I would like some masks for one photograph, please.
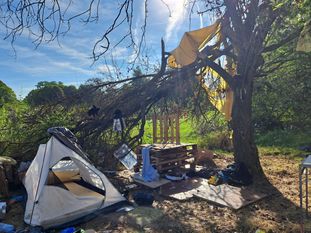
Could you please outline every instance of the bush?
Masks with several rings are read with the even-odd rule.
[[[207,148],[211,150],[219,149],[227,151],[232,151],[233,149],[232,140],[230,134],[227,132],[212,132],[206,135],[199,138],[199,142],[198,145],[203,148]]]

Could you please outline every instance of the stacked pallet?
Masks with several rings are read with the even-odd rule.
[[[150,146],[150,156],[151,162],[156,168],[160,174],[165,172],[171,169],[184,169],[185,165],[189,164],[192,169],[197,158],[198,152],[196,144],[155,144],[149,145],[143,144],[138,147],[137,152],[138,157],[138,161],[142,164],[142,158],[141,154],[142,148],[147,147],[145,146]]]

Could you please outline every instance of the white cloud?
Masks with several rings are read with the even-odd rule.
[[[171,17],[169,17],[166,29],[165,40],[167,41],[172,37],[173,33],[177,33],[177,32],[180,28],[185,18],[187,11],[185,6],[188,1],[189,0],[186,0],[178,1],[178,4],[176,0],[166,0],[165,2],[169,7],[171,11]]]
[[[63,43],[60,45],[54,43],[46,46],[45,47],[52,50],[57,53],[62,55],[69,59],[75,60],[81,63],[79,64],[82,65],[89,65],[89,67],[92,63],[92,61],[89,54],[87,53],[90,51],[86,51],[82,50],[81,47],[74,45],[69,45],[65,43]],[[77,39],[78,38],[74,39],[77,40]],[[76,48],[80,48],[80,49],[78,49]]]
[[[97,70],[97,72],[101,73],[108,74],[114,71],[115,69],[116,68],[111,65],[105,64],[103,65],[99,65],[96,70]]]
[[[118,57],[122,57],[122,58],[127,55],[128,51],[125,47],[117,47],[113,49],[112,48],[111,55],[114,57],[112,58],[118,59]]]
[[[54,61],[49,63],[51,64],[51,65],[57,68],[63,69],[63,71],[69,71],[69,70],[77,72],[82,74],[91,76],[94,75],[94,71],[86,69],[79,67],[76,66],[76,65],[69,62],[58,62]]]

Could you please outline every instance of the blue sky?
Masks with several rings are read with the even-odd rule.
[[[131,76],[131,71],[128,72],[129,63],[132,59],[133,55],[133,50],[129,47],[127,42],[119,44],[94,63],[91,58],[93,46],[96,41],[110,24],[116,13],[117,7],[117,3],[122,1],[109,0],[111,1],[103,1],[99,10],[100,20],[96,23],[84,24],[79,21],[73,23],[70,31],[64,36],[59,37],[58,42],[54,41],[47,44],[42,43],[36,50],[31,38],[26,31],[14,42],[15,53],[10,43],[10,40],[4,40],[5,29],[0,25],[0,79],[15,91],[16,95],[20,98],[24,97],[40,81],[60,81],[68,85],[79,85],[91,78],[116,78],[113,66],[113,62],[119,66],[122,77]],[[202,20],[197,14],[192,15],[191,26],[189,24],[189,13],[190,5],[187,0],[148,0],[148,10],[145,52],[149,57],[149,66],[159,63],[160,53],[160,41],[163,37],[166,44],[166,51],[170,51],[177,47],[180,40],[184,32],[190,29],[193,30],[209,24],[209,19]],[[144,0],[136,0],[134,10],[134,32],[137,38],[139,38],[141,25],[144,18]],[[112,34],[110,39],[112,43],[116,43],[128,28],[124,25]],[[70,14],[77,12],[85,7],[82,2],[87,1],[78,1],[72,6]],[[167,7],[163,1],[170,6],[171,16],[169,16],[169,12]],[[200,6],[195,6],[194,10],[198,10]]]

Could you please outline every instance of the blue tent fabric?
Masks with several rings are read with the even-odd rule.
[[[159,175],[156,169],[151,165],[150,160],[150,147],[144,147],[142,150],[143,165],[142,170],[142,176],[145,182],[149,182],[154,181],[159,179]]]

